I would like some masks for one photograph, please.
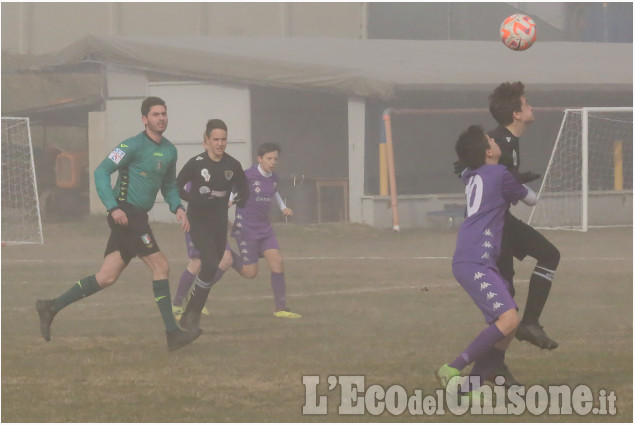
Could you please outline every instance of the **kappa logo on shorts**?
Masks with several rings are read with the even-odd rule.
[[[152,240],[149,234],[145,234],[141,236],[141,239],[144,244],[146,247],[151,248],[153,247]]]
[[[234,172],[230,170],[226,170],[224,173],[226,180],[231,180],[231,177],[232,179]]]

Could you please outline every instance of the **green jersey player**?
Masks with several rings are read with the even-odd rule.
[[[172,313],[168,277],[168,261],[159,248],[148,222],[148,211],[152,208],[159,189],[184,231],[189,231],[189,223],[178,194],[175,169],[177,156],[176,147],[162,135],[168,126],[166,102],[157,97],[148,97],[142,102],[141,113],[145,130],[117,145],[95,170],[94,175],[98,195],[108,211],[107,220],[111,231],[102,265],[98,272],[78,281],[66,292],[54,299],[36,301],[36,307],[40,320],[40,330],[45,340],[50,341],[50,328],[54,317],[61,309],[73,303],[115,283],[132,258],[139,256],[152,271],[154,296],[165,325],[169,351],[176,350],[192,342],[200,335],[200,331],[187,332],[179,328]],[[117,170],[118,176],[115,186],[111,188],[110,175]]]

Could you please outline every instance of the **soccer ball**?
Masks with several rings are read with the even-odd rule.
[[[507,17],[502,23],[500,29],[500,34],[502,42],[509,48],[513,50],[525,50],[532,46],[536,39],[536,25],[532,18],[526,15],[518,13]]]

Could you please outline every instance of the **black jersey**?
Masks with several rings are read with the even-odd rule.
[[[177,183],[180,197],[188,202],[188,218],[211,218],[220,220],[225,224],[227,220],[229,198],[232,188],[239,193],[236,197],[238,205],[244,204],[249,195],[245,174],[239,161],[225,152],[220,161],[213,161],[206,152],[194,156],[186,163],[177,176]],[[189,192],[184,189],[187,182],[191,184]]]
[[[487,133],[499,146],[501,150],[501,156],[498,163],[504,165],[513,173],[518,172],[520,161],[519,138],[515,136],[505,127],[501,126]]]

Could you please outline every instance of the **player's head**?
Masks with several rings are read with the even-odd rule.
[[[157,106],[162,106],[166,107],[165,101],[159,97],[151,96],[146,98],[142,101],[141,110],[141,115],[147,117],[152,107]]]
[[[158,97],[150,96],[143,100],[141,107],[142,121],[146,127],[146,131],[155,132],[153,133],[161,134],[166,130],[168,121],[167,114],[167,108],[164,100]]]
[[[203,145],[208,153],[210,158],[217,161],[221,159],[226,149],[227,143],[227,127],[224,121],[217,119],[210,119],[207,123],[205,132]]]
[[[280,146],[274,143],[267,142],[262,144],[258,147],[257,155],[257,159],[259,164],[263,171],[268,172],[274,171],[277,165],[281,151]]]
[[[480,125],[472,125],[461,133],[455,145],[455,150],[460,161],[466,165],[471,169],[475,169],[487,163],[497,163],[501,153],[500,148],[496,142],[486,134]]]
[[[519,122],[526,124],[534,121],[533,111],[532,107],[528,104],[524,92],[524,86],[522,82],[518,81],[513,83],[505,82],[499,85],[492,93],[489,98],[489,108],[492,115],[499,125],[506,126]]]

